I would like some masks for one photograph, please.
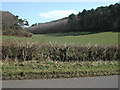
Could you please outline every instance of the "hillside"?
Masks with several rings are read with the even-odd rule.
[[[44,23],[34,26],[28,28],[27,31],[35,34],[40,34],[55,33],[72,32],[97,32],[114,31],[119,31],[120,29],[120,5],[119,3],[115,3],[117,4],[107,6],[105,7],[102,6],[97,8],[98,9],[85,10],[85,9],[81,12],[80,12],[76,15],[72,14],[70,15],[66,18],[60,19],[55,21]]]
[[[0,15],[2,15],[2,23],[1,21],[0,25],[2,25],[2,34],[5,35],[20,36],[30,37],[33,35],[25,31],[22,27],[22,26],[27,25],[28,25],[28,21],[24,20],[23,20],[20,18],[21,19],[18,18],[19,16],[16,15],[16,16],[11,13],[12,12],[4,11],[0,11]]]
[[[7,11],[0,11],[0,13],[2,16],[2,28],[3,26],[2,30],[5,31],[6,30],[11,26],[16,23],[17,23],[18,19],[11,13]]]
[[[67,29],[68,26],[67,25],[68,19],[59,19],[61,20],[51,21],[53,22],[42,23],[39,25],[28,28],[27,30],[32,33],[37,34],[51,33],[59,33],[64,32],[64,29],[68,30]]]

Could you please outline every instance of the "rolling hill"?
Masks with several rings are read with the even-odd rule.
[[[32,33],[35,34],[42,34],[53,33],[57,33],[74,32],[102,32],[111,31],[115,31],[115,32],[120,30],[120,4],[118,3],[116,3],[116,4],[103,7],[103,6],[96,8],[97,9],[85,10],[85,9],[81,12],[80,12],[76,15],[72,14],[65,18],[57,20],[50,22],[45,23],[41,23],[37,25],[27,28],[27,31]]]
[[[28,25],[28,22],[24,20],[23,20],[20,18],[21,19],[18,18],[19,16],[16,15],[16,16],[11,13],[12,12],[4,11],[0,11],[0,15],[2,16],[2,22],[0,22],[1,27],[2,26],[1,30],[2,28],[2,34],[5,35],[19,36],[26,37],[30,37],[33,35],[25,31],[22,27],[22,26],[27,25]]]
[[[1,22],[2,26],[2,30],[4,31],[10,28],[10,26],[11,26],[16,23],[17,23],[18,19],[10,12],[6,11],[0,11],[0,15],[2,15],[2,24]]]
[[[56,20],[51,22],[43,23],[42,23],[39,25],[34,26],[26,29],[28,30],[28,31],[34,34],[44,34],[47,33],[45,34],[50,33],[58,33],[65,32],[64,29],[66,29],[67,31],[68,27],[67,29],[68,26],[67,25],[68,19],[59,19],[61,20]]]

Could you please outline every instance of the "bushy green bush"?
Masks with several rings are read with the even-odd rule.
[[[119,55],[119,50],[118,45],[83,45],[85,46],[79,45],[65,45],[49,44],[41,43],[29,42],[25,43],[19,42],[14,42],[4,41],[2,45],[2,58],[3,60],[8,59],[12,60],[16,59],[20,61],[29,60],[45,60],[50,59],[50,60],[67,61],[85,61],[102,60],[118,60],[120,58]]]

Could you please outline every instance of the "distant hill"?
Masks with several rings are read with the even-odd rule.
[[[31,34],[30,34],[23,29],[22,26],[22,24],[23,26],[25,22],[25,25],[28,25],[28,21],[22,20],[23,19],[18,19],[19,16],[16,15],[16,16],[11,13],[12,12],[4,11],[0,11],[0,15],[2,15],[2,23],[1,21],[0,25],[2,25],[2,34],[5,35],[20,36],[31,37]]]
[[[2,14],[2,28],[3,26],[2,30],[4,31],[8,29],[9,27],[16,23],[17,23],[18,19],[11,13],[7,11],[0,11],[0,14]]]
[[[50,33],[55,33],[66,32],[63,30],[67,30],[68,28],[67,29],[68,26],[67,25],[68,19],[59,19],[61,20],[51,21],[53,22],[42,23],[38,25],[28,28],[27,29],[28,31],[35,34],[39,34]]]
[[[115,3],[117,4],[107,6],[105,7],[102,6],[97,8],[98,9],[85,10],[85,9],[81,12],[80,12],[76,15],[72,14],[65,18],[53,21],[52,22],[42,23],[38,25],[32,26],[28,28],[27,27],[27,31],[35,34],[39,34],[54,33],[71,32],[97,32],[114,31],[119,31],[120,29],[120,5],[119,3]]]

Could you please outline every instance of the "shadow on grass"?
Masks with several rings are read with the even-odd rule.
[[[102,32],[71,32],[59,33],[53,33],[45,34],[43,35],[52,36],[62,36],[60,37],[67,36],[74,36],[85,35],[96,34],[101,33],[105,33],[101,31]],[[108,32],[113,32],[116,33],[114,32],[119,33],[119,31],[105,31]]]
[[[100,32],[70,32],[68,33],[56,33],[46,34],[49,36],[73,36],[86,35],[93,34],[102,33]]]

